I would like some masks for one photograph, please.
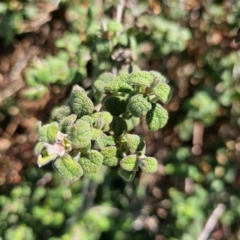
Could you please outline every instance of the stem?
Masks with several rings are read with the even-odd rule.
[[[214,209],[207,222],[203,230],[198,238],[198,240],[208,240],[210,235],[214,229],[214,228],[218,222],[220,218],[224,212],[226,208],[227,207],[223,204],[218,204],[216,208]]]
[[[116,21],[120,23],[121,23],[123,12],[125,5],[125,0],[119,0],[119,2],[117,8]]]

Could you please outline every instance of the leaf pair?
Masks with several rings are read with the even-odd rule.
[[[120,162],[120,164],[122,168],[118,173],[119,175],[127,181],[129,181],[133,180],[134,177],[139,166],[144,172],[148,173],[152,173],[156,172],[157,168],[157,161],[156,159],[152,157],[138,156],[134,154],[123,158]]]

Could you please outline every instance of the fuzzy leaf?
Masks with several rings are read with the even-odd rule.
[[[71,114],[71,110],[70,106],[65,105],[65,106],[58,107],[54,108],[52,112],[51,117],[52,120],[56,120],[58,122],[60,121]]]
[[[70,127],[71,127],[76,120],[77,119],[77,115],[73,114],[71,115],[70,115],[62,119],[59,124],[59,130],[64,133],[67,133],[69,128]]]
[[[92,113],[94,109],[94,106],[92,102],[87,96],[85,91],[80,86],[76,85],[73,88],[71,93],[69,102],[74,112],[78,117],[82,117],[83,115],[87,115]]]
[[[79,161],[83,169],[84,173],[97,173],[100,169],[101,166],[103,162],[103,157],[101,153],[98,152],[100,151],[94,150],[90,150],[80,158],[80,161]]]
[[[123,114],[123,117],[127,125],[127,129],[128,133],[130,131],[140,124],[140,118],[138,117],[133,117],[133,116],[129,114],[125,114],[124,116]]]
[[[126,181],[132,181],[134,178],[136,174],[136,171],[130,171],[132,172],[128,171],[124,170],[125,169],[120,169],[118,172],[119,176],[120,176]]]
[[[91,131],[91,137],[92,135],[91,139],[94,140],[96,140],[100,135],[101,137],[102,132],[103,133],[101,129],[93,128],[92,126]]]
[[[130,74],[130,76],[129,80],[132,84],[137,85],[148,87],[150,87],[153,81],[153,77],[152,76],[149,72],[145,71],[137,71],[139,72],[134,72]]]
[[[119,92],[124,93],[128,93],[133,91],[134,90],[132,86],[129,84],[123,81],[119,80],[114,80],[110,82],[105,86],[105,92],[115,93]]]
[[[122,114],[126,111],[127,107],[127,102],[125,97],[120,97],[110,96],[112,97],[108,97],[104,102],[105,107],[107,111],[108,111],[114,116],[118,116]]]
[[[110,127],[109,128],[111,121],[112,123],[113,117],[109,112],[105,111],[100,111],[102,112],[97,112],[93,114],[92,115],[93,120],[94,124],[95,129],[96,128],[98,128],[102,129],[103,132],[109,131]]]
[[[124,30],[123,29],[123,25],[121,23],[114,20],[109,20],[107,23],[107,30],[110,31],[115,32]]]
[[[34,149],[34,153],[37,155],[39,155],[42,151],[44,147],[44,143],[43,142],[39,142],[35,145]]]
[[[150,131],[156,131],[164,127],[166,124],[168,120],[168,113],[161,105],[157,104],[152,104],[152,109],[147,113],[146,120],[148,127]]]
[[[141,152],[141,151],[145,153],[145,142],[143,138],[135,134],[126,134],[125,137],[127,141],[126,143],[128,148],[129,149],[131,154],[139,152]]]
[[[82,154],[86,154],[90,149],[91,151],[92,146],[90,142],[86,147],[82,148],[81,147],[81,152]]]
[[[118,149],[114,146],[108,146],[110,147],[106,147],[101,150],[101,154],[103,155],[103,164],[109,166],[109,167],[116,166],[117,166],[118,163],[119,153]]]
[[[98,79],[94,82],[93,86],[94,86],[96,90],[102,93],[106,92],[105,91],[105,87],[107,84],[108,83],[112,81],[115,77],[112,73],[108,72],[104,72],[106,73],[101,74]]]
[[[108,143],[108,136],[107,135],[103,133],[103,134],[99,136],[96,140],[97,146],[100,148],[98,149],[103,149]]]
[[[123,73],[119,75],[115,78],[114,82],[115,81],[119,81],[124,82],[130,84],[129,78],[130,76],[131,75],[127,73]]]
[[[135,155],[129,155],[123,158],[120,162],[121,167],[125,170],[128,171],[136,171],[138,168],[138,160],[137,155],[133,154]]]
[[[144,172],[149,173],[153,173],[157,171],[157,167],[158,163],[156,159],[153,157],[147,157],[143,159],[142,159],[139,164],[139,166]]]
[[[68,135],[69,140],[72,142],[72,147],[75,148],[83,148],[89,145],[91,141],[91,128],[89,124],[89,123],[82,121],[83,120],[78,120],[77,123],[73,124],[70,129]]]
[[[127,107],[130,113],[135,117],[140,117],[146,115],[147,113],[151,108],[152,107],[150,102],[141,94],[136,94],[138,95],[135,95],[130,99]]]
[[[171,93],[171,89],[169,85],[165,83],[159,83],[158,85],[153,88],[153,90],[155,94],[159,99],[161,102],[166,103],[170,100],[172,95]]]
[[[114,133],[116,136],[120,136],[123,132],[127,130],[127,125],[124,119],[121,117],[114,116],[113,119],[112,125],[112,129]]]
[[[68,154],[65,155],[57,159],[54,163],[55,168],[56,168],[61,175],[68,180],[73,181],[75,181],[79,179],[83,174],[83,170],[79,163],[78,163],[71,158]]]
[[[107,39],[101,39],[100,41],[96,42],[95,49],[96,47],[96,51],[100,57],[104,57],[108,56],[111,52],[113,48],[112,42]]]
[[[56,159],[57,155],[53,154],[44,156],[40,154],[38,157],[37,163],[39,168],[40,167],[41,167],[47,164],[55,159]]]
[[[107,145],[111,146],[115,146],[116,144],[116,138],[113,136],[107,136]]]
[[[158,84],[159,83],[167,83],[168,81],[162,74],[156,71],[149,71],[149,72],[152,76],[154,80],[153,81],[154,84],[155,82],[154,86]]]
[[[87,122],[91,125],[92,125],[94,121],[92,117],[88,115],[85,115],[81,117],[80,120]]]
[[[49,124],[47,124],[43,126],[39,129],[39,137],[41,142],[52,143],[54,143],[57,137],[58,131],[58,124],[57,122],[53,122]]]

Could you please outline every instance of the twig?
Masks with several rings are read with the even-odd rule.
[[[25,84],[23,80],[21,79],[23,78],[18,78],[20,79],[12,83],[5,89],[0,91],[0,106],[2,102],[9,97],[14,94],[22,88],[23,88]]]
[[[119,0],[119,2],[117,8],[116,21],[120,23],[122,19],[122,16],[125,5],[125,0]]]
[[[207,222],[203,230],[198,238],[198,240],[207,240],[214,229],[214,228],[218,222],[220,218],[224,212],[226,208],[227,207],[223,204],[218,204],[216,208],[214,209]]]

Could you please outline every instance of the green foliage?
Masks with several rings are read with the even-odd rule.
[[[134,117],[138,117],[145,116],[147,113],[151,108],[151,103],[141,94],[136,94],[138,95],[134,95],[129,101],[128,106],[127,106],[129,111]]]
[[[123,97],[116,97],[112,96],[108,98],[104,101],[104,106],[105,106],[107,111],[108,111],[114,116],[118,116],[126,112],[127,106],[127,100]]]
[[[114,75],[112,73],[104,72],[106,73],[102,73],[97,80],[96,79],[93,85],[95,89],[96,87],[96,90],[102,93],[106,92],[105,91],[105,86],[114,79]]]
[[[97,81],[104,82],[100,78],[111,77],[104,89],[108,97],[104,100],[104,105],[107,111],[95,111],[93,103],[82,88],[76,85],[73,88],[67,106],[54,110],[53,119],[59,120],[59,125],[56,121],[39,127],[39,142],[36,146],[35,152],[39,155],[38,160],[38,165],[42,166],[51,161],[62,176],[69,180],[73,181],[79,179],[83,173],[97,173],[103,164],[111,167],[118,165],[119,161],[122,168],[129,171],[137,171],[138,165],[146,172],[151,173],[156,171],[156,161],[152,158],[145,157],[146,144],[143,138],[135,134],[130,134],[126,131],[136,126],[141,121],[136,119],[147,114],[149,115],[148,121],[152,131],[154,121],[158,122],[156,130],[161,128],[166,124],[167,118],[167,111],[159,105],[154,113],[149,113],[152,106],[151,98],[144,97],[143,93],[139,94],[138,92],[149,91],[147,88],[152,82],[154,77],[150,73],[143,71],[139,71],[140,75],[136,74],[131,75],[127,74],[121,74],[113,79],[109,74],[101,76]],[[109,91],[108,84],[113,82],[130,84],[129,85],[132,91],[123,97],[121,94],[126,94],[125,88],[119,88],[115,91]],[[140,76],[141,81],[147,80],[149,84],[137,90],[137,92],[133,91],[135,83],[131,83],[131,77],[135,81]],[[134,175],[127,177],[123,174],[128,180],[132,179]],[[64,115],[69,112],[76,113],[66,116]],[[142,154],[141,160],[136,154]],[[117,94],[116,96],[111,96],[111,92]]]
[[[4,176],[10,159],[17,160],[29,155],[28,144],[22,136],[25,123],[22,116],[33,110],[21,106],[24,99],[43,100],[51,97],[47,111],[56,103],[55,95],[67,98],[68,90],[74,85],[77,90],[64,105],[56,107],[51,113],[51,120],[40,128],[39,140],[35,148],[39,167],[51,162],[60,166],[57,174],[49,171],[49,166],[29,171],[22,167],[22,182],[16,186],[2,187],[0,198],[0,236],[4,239],[48,239],[52,240],[81,238],[89,240],[104,239],[124,240],[134,238],[141,240],[148,239],[194,240],[198,239],[207,221],[218,204],[224,204],[226,209],[208,238],[235,239],[239,231],[240,206],[238,173],[240,112],[239,61],[238,46],[231,41],[237,34],[240,5],[238,1],[211,1],[208,6],[200,1],[139,1],[125,4],[122,13],[116,1],[101,1],[100,6],[94,1],[61,0],[58,9],[49,15],[53,19],[31,29],[39,12],[48,15],[49,1],[41,7],[29,1],[6,1],[0,4],[0,42],[9,44],[15,38],[13,47],[17,49],[21,39],[34,35],[45,43],[36,47],[44,50],[30,60],[23,72],[25,87],[21,89],[16,101],[11,97],[0,104],[0,140],[10,136],[15,144],[5,156],[0,148],[0,184],[4,184]],[[21,120],[15,134],[11,137],[11,124],[15,122],[10,113],[11,104],[20,105]],[[45,27],[50,27],[51,31],[47,39],[42,39]],[[15,169],[6,174],[10,180],[18,170],[18,162]],[[78,179],[83,172],[98,172],[82,177],[80,181],[69,183]],[[4,83],[5,75],[4,71],[0,75],[0,84]],[[4,69],[5,61],[1,61],[0,70]],[[174,97],[169,104],[163,107],[171,98],[171,91]],[[61,36],[54,42],[52,35]],[[34,111],[34,117],[43,115]],[[55,55],[47,57],[46,52]],[[123,179],[117,177],[116,170]],[[41,104],[36,103],[42,112]],[[157,131],[165,126],[164,131]],[[151,133],[147,130],[159,132]]]
[[[58,123],[56,122],[52,122],[52,123],[45,125],[41,127],[40,126],[39,137],[41,142],[52,143],[54,143],[56,141],[58,132]]]
[[[70,128],[68,135],[67,135],[71,143],[73,149],[76,148],[76,149],[80,148],[84,148],[90,144],[92,136],[91,135],[91,129],[90,124],[80,119],[73,125]]]
[[[160,84],[156,84],[158,85],[154,87],[154,91],[155,95],[159,98],[158,99],[164,103],[166,103],[170,100],[171,96],[171,90],[169,86],[165,83],[158,83]]]
[[[123,158],[120,162],[121,167],[125,170],[128,171],[137,171],[138,169],[138,160],[139,162],[137,155],[133,154],[134,155],[129,155]]]
[[[118,172],[119,176],[120,176],[126,181],[132,181],[134,179],[136,172],[137,171],[129,171],[122,169],[121,168]]]
[[[101,153],[103,157],[103,164],[109,166],[109,167],[116,166],[118,165],[119,159],[121,156],[120,151],[116,148],[118,147],[113,146],[109,146],[104,148],[101,150]]]
[[[93,112],[94,108],[92,101],[88,98],[84,90],[80,87],[76,85],[73,88],[69,101],[69,105],[70,105],[73,111],[79,118],[85,115],[91,114]]]
[[[80,161],[79,161],[84,171],[84,173],[95,173],[99,172],[100,168],[102,165],[103,161],[103,157],[101,153],[99,151],[95,150],[89,150],[86,154],[82,154],[84,155],[80,158]]]
[[[146,120],[150,131],[156,131],[161,128],[164,127],[168,120],[168,114],[166,110],[161,106],[158,104],[153,103],[152,105],[152,109],[151,110],[147,112]]]
[[[67,154],[63,156],[54,161],[54,166],[63,177],[71,181],[75,181],[79,179],[83,174],[83,170],[81,166],[76,162]]]
[[[22,33],[26,31],[23,26],[25,22],[33,19],[37,12],[37,7],[33,4],[31,2],[21,1],[14,3],[14,1],[9,1],[5,2],[1,2],[0,5],[0,38],[2,38],[3,39],[5,44],[11,44],[14,39],[15,35]]]
[[[142,170],[147,173],[153,173],[157,171],[157,164],[158,164],[156,159],[152,157],[143,157],[140,162],[139,165]]]
[[[145,71],[140,71],[138,72],[133,72],[130,76],[129,81],[134,85],[148,87],[150,87],[153,81],[153,78],[149,72]]]

